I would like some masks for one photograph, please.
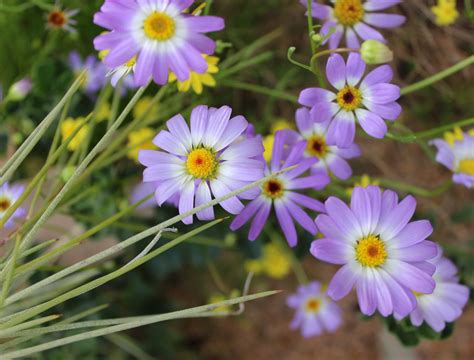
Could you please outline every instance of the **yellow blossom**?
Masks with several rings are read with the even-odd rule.
[[[274,135],[277,131],[287,129],[291,129],[293,125],[286,120],[284,119],[277,119],[271,126],[271,134],[266,136],[263,138],[264,154],[263,154],[265,161],[269,162],[271,159],[272,152],[274,141]]]
[[[141,98],[134,107],[133,110],[133,114],[134,118],[137,118],[142,116],[145,112],[152,102],[152,97],[147,96],[142,98]],[[151,108],[147,115],[145,116],[145,120],[150,119],[151,119],[155,116],[158,111],[158,104],[154,104]]]
[[[274,135],[268,135],[263,138],[264,153],[263,154],[265,161],[269,162],[271,160],[272,150],[274,142]]]
[[[128,136],[128,142],[127,147],[130,149],[127,155],[129,158],[135,161],[138,161],[138,155],[139,151],[144,149],[151,150],[158,148],[151,142],[153,138],[156,134],[154,130],[150,128],[144,128],[131,132]]]
[[[85,118],[79,117],[75,119],[71,118],[68,118],[63,121],[61,125],[61,132],[62,140],[65,141],[76,129],[76,128],[80,126],[85,122]],[[69,143],[67,146],[68,150],[73,151],[80,147],[80,146],[85,139],[88,134],[89,130],[89,125],[86,124],[82,127]]]
[[[289,259],[285,252],[278,246],[274,244],[267,244],[264,248],[264,252],[262,260],[263,270],[267,276],[277,279],[281,279],[288,275],[291,269],[291,264]]]
[[[456,8],[456,0],[438,0],[437,5],[432,7],[431,6],[431,10],[435,16],[435,21],[437,25],[441,26],[445,26],[453,24],[459,16],[459,13]]]
[[[223,301],[224,301],[241,296],[240,295],[240,291],[236,289],[233,289],[228,297],[223,294],[214,294],[210,296],[209,301],[210,304],[214,304]],[[232,310],[230,305],[226,305],[215,308],[211,311],[218,312],[229,312]]]
[[[218,73],[219,69],[217,65],[219,61],[218,57],[203,55],[208,65],[208,68],[206,72],[202,74],[194,72],[191,72],[188,80],[182,81],[177,80],[175,73],[170,73],[169,80],[170,82],[177,81],[178,91],[183,92],[187,92],[191,87],[196,94],[201,94],[204,86],[212,87],[216,87],[216,81],[212,74]]]
[[[456,141],[460,141],[463,140],[463,133],[461,128],[460,127],[456,127],[452,130],[454,131],[448,131],[444,133],[444,138],[447,143],[452,146],[453,146]]]
[[[269,277],[277,279],[281,279],[288,275],[291,269],[291,263],[288,257],[284,251],[278,246],[274,244],[266,244],[263,249],[263,256],[258,259],[247,260],[244,265],[247,272],[254,272],[255,274],[259,274],[263,273]]]
[[[362,175],[359,181],[354,183],[354,187],[348,188],[346,191],[349,196],[351,196],[353,191],[353,188],[358,186],[366,188],[367,187],[370,185],[374,185],[378,186],[380,184],[379,180],[375,180],[370,178],[367,174],[363,174],[365,175]]]

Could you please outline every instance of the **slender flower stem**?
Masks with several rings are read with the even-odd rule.
[[[419,90],[431,85],[455,73],[460,71],[465,68],[473,64],[474,64],[474,55],[472,55],[467,58],[452,66],[432,76],[418,82],[405,87],[401,89],[401,95],[405,95]]]
[[[308,30],[308,34],[311,50],[311,52],[313,55],[316,51],[316,46],[313,40],[312,41],[312,36],[314,31],[313,28],[312,9],[312,0],[307,0],[307,16]]]
[[[389,133],[386,134],[387,138],[397,141],[401,142],[410,143],[416,142],[417,140],[424,139],[430,139],[442,134],[447,131],[452,129],[456,127],[462,127],[472,125],[474,124],[474,117],[462,120],[425,131],[415,132],[408,135],[401,135]]]
[[[220,85],[238,89],[245,90],[273,97],[292,102],[296,104],[298,103],[298,98],[295,96],[279,90],[271,89],[258,85],[246,83],[238,81],[225,79],[225,80],[220,81]]]
[[[433,197],[438,196],[442,194],[448,190],[453,184],[451,180],[446,181],[441,185],[433,189],[426,189],[422,188],[409,184],[393,180],[381,178],[374,178],[379,181],[381,186],[387,187],[401,191],[410,193],[414,195],[425,197]]]
[[[299,283],[303,285],[308,283],[309,280],[300,261],[297,258],[294,253],[288,245],[282,238],[279,233],[274,232],[272,235],[272,239],[280,249],[284,251],[289,260],[293,271]]]
[[[360,49],[348,48],[339,48],[335,49],[330,49],[319,52],[313,55],[311,59],[311,64],[318,58],[322,56],[331,54],[336,53],[356,52],[360,52]]]
[[[302,63],[297,61],[298,60],[293,59],[293,55],[296,50],[296,48],[294,47],[290,47],[289,49],[288,47],[287,58],[291,63],[308,71],[313,72],[312,68]]]

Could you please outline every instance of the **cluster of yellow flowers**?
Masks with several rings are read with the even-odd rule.
[[[206,72],[202,74],[194,72],[191,72],[188,80],[184,81],[177,81],[178,91],[183,92],[187,92],[191,87],[196,94],[201,94],[204,86],[212,87],[216,87],[216,81],[212,74],[218,73],[219,69],[217,65],[219,61],[219,57],[203,55],[205,58],[208,65],[208,68]],[[170,73],[169,80],[171,82],[176,81],[177,79],[174,73]]]
[[[89,125],[84,123],[86,119],[83,117],[76,118],[68,118],[64,120],[61,124],[61,133],[62,141],[64,141],[69,138],[69,137],[78,127],[83,126],[72,139],[69,143],[67,147],[69,151],[74,151],[80,147],[83,142],[86,138],[89,132]]]
[[[435,16],[435,21],[437,25],[442,26],[447,26],[453,24],[459,16],[459,13],[456,8],[456,0],[438,0],[437,5],[432,7],[431,10]]]
[[[272,278],[281,279],[287,276],[291,270],[291,264],[290,260],[285,252],[278,246],[274,244],[266,244],[263,249],[263,255],[260,259],[247,260],[245,263],[245,268],[248,272],[252,272],[256,274],[264,274]]]
[[[379,181],[375,179],[371,179],[368,174],[365,174],[361,176],[360,180],[354,183],[354,187],[348,188],[347,191],[346,189],[348,195],[351,196],[354,188],[355,187],[359,186],[364,188],[369,186],[370,185],[376,185],[376,186],[380,185],[380,182]]]

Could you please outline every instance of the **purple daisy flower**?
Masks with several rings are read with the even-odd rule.
[[[445,257],[442,257],[442,250],[439,248],[437,257],[430,261],[436,268],[433,278],[437,284],[432,294],[415,294],[417,299],[417,306],[410,314],[411,323],[416,326],[420,326],[424,321],[437,332],[441,332],[445,328],[446,322],[453,322],[461,316],[463,307],[465,306],[469,298],[469,287],[459,284],[459,279],[457,276],[457,269],[453,263]],[[399,320],[403,317],[396,316]]]
[[[128,1],[106,0],[101,9],[94,17],[94,23],[111,31],[97,37],[94,41],[95,49],[100,50],[110,50],[104,60],[105,64],[111,68],[115,68],[129,61],[136,56],[136,65],[134,73],[136,84],[142,86],[152,77],[157,84],[165,84],[168,80],[170,69],[180,81],[188,80],[191,71],[203,74],[207,69],[207,63],[203,56],[213,54],[216,43],[202,33],[223,30],[225,21],[220,17],[210,16],[196,16],[182,12],[193,4],[195,0],[144,0]]]
[[[141,182],[133,187],[129,198],[129,202],[131,205],[136,203],[142,200],[142,199],[155,192],[160,183],[158,182]],[[156,207],[157,204],[155,199],[152,197],[136,208],[139,209],[147,209]],[[179,204],[179,194],[177,193],[170,198],[165,202],[177,208]]]
[[[405,21],[405,17],[397,14],[390,14],[378,13],[377,11],[386,9],[401,2],[403,0],[369,0],[365,1],[361,0],[331,0],[332,6],[317,4],[319,3],[312,1],[311,17],[324,21],[320,32],[325,38],[332,27],[336,29],[328,38],[330,49],[338,48],[343,36],[345,36],[345,42],[347,47],[356,49],[360,47],[359,37],[365,40],[377,40],[385,43],[385,40],[381,33],[374,29],[372,26],[380,28],[394,28],[402,25]],[[300,0],[301,4],[307,6],[307,0]]]
[[[24,186],[16,184],[10,186],[8,182],[0,186],[0,219],[4,216],[9,207],[15,203],[24,191]],[[13,227],[16,219],[22,218],[26,216],[26,210],[20,207],[16,210],[15,210],[5,224],[4,228],[8,229]]]
[[[446,141],[439,139],[432,140],[430,143],[436,146],[438,150],[436,157],[437,161],[445,166],[454,173],[452,178],[454,183],[462,184],[468,188],[474,187],[474,133],[463,133],[462,136],[463,136],[462,140],[456,140],[451,144]]]
[[[319,282],[314,281],[306,285],[302,285],[298,287],[297,293],[290,295],[287,299],[287,305],[296,310],[296,312],[290,326],[293,330],[300,328],[302,336],[307,338],[320,335],[324,332],[335,332],[342,322],[341,308],[325,295]]]
[[[106,83],[106,73],[107,71],[103,63],[98,60],[95,56],[91,55],[87,56],[84,62],[78,52],[72,51],[69,55],[69,64],[74,73],[77,74],[81,73],[86,68],[86,77],[82,86],[86,94],[91,95],[91,96],[97,93]]]
[[[300,224],[303,228],[312,234],[316,234],[317,230],[314,221],[302,208],[303,207],[320,212],[324,211],[324,205],[319,201],[295,191],[305,189],[322,189],[330,182],[330,178],[325,174],[320,174],[301,177],[317,160],[313,158],[302,159],[303,154],[306,146],[305,142],[299,142],[290,149],[288,155],[285,159],[283,155],[287,142],[288,131],[277,131],[275,137],[270,165],[265,168],[265,176],[269,176],[281,170],[297,164],[297,167],[285,173],[272,177],[261,186],[259,196],[249,203],[241,213],[232,222],[230,228],[234,231],[240,228],[253,217],[250,227],[248,238],[251,242],[259,236],[269,216],[273,204],[275,208],[276,216],[290,246],[294,246],[298,243],[294,220]]]
[[[347,180],[352,174],[352,170],[349,164],[346,160],[360,156],[361,152],[359,146],[355,144],[351,144],[348,148],[340,148],[337,146],[327,144],[327,134],[330,120],[320,123],[314,122],[311,117],[310,112],[307,108],[301,108],[296,111],[296,122],[299,133],[299,140],[304,139],[307,143],[305,154],[308,157],[316,157],[319,161],[314,164],[311,170],[313,174],[323,173],[327,174],[331,173],[341,180]]]
[[[353,190],[350,207],[337,198],[331,197],[325,202],[326,214],[319,215],[316,220],[316,225],[323,235],[323,239],[313,241],[310,252],[317,258],[330,263],[344,265],[336,273],[329,285],[327,293],[334,300],[338,300],[347,295],[352,288],[356,288],[361,312],[371,316],[377,309],[384,317],[394,313],[406,316],[416,307],[416,300],[413,291],[425,294],[433,293],[435,283],[431,276],[435,270],[435,266],[427,261],[435,257],[438,250],[436,244],[425,240],[432,232],[430,221],[424,220],[409,222],[415,211],[416,200],[409,195],[399,203],[397,194],[389,189],[382,193],[378,186],[370,186],[366,188],[357,187]]]
[[[242,139],[241,135],[246,131],[248,124],[247,120],[242,116],[231,117],[232,108],[225,106],[218,109],[205,106],[196,106],[191,113],[191,130],[183,117],[179,114],[168,120],[167,125],[169,131],[163,130],[154,138],[153,143],[165,151],[141,150],[138,159],[146,168],[144,172],[144,182],[159,182],[155,194],[156,200],[160,206],[175,195],[179,194],[178,213],[183,214],[193,208],[211,201],[213,194],[216,198],[223,196],[263,177],[264,162],[254,158],[262,155],[264,149],[260,138]],[[225,210],[232,214],[239,214],[244,207],[239,198],[235,196],[220,203]],[[198,220],[214,220],[214,212],[212,206],[197,213]],[[243,199],[252,199],[258,194],[258,190],[252,189],[239,195]],[[182,221],[186,224],[193,223],[193,217],[189,216]]]
[[[327,133],[327,144],[336,145],[342,148],[349,147],[354,141],[356,120],[366,133],[376,138],[383,138],[387,131],[387,126],[384,120],[396,120],[401,112],[401,107],[396,101],[400,96],[400,87],[389,83],[392,79],[393,75],[392,69],[387,65],[378,66],[364,77],[366,65],[358,53],[350,53],[346,64],[342,56],[334,54],[329,57],[326,68],[326,75],[328,80],[338,92],[334,92],[320,88],[309,88],[302,91],[299,97],[299,103],[310,108],[313,121],[322,123],[330,121]]]

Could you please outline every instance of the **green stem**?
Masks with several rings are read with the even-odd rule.
[[[282,239],[279,233],[274,232],[272,235],[272,239],[280,249],[284,251],[290,261],[291,266],[294,273],[298,281],[301,285],[308,284],[309,280],[305,272],[301,263],[294,253],[289,247],[287,243]]]
[[[448,190],[453,184],[451,180],[447,181],[441,185],[433,189],[426,189],[422,188],[412,185],[393,180],[380,178],[381,179],[374,179],[379,181],[381,186],[390,188],[401,191],[410,193],[414,195],[425,197],[433,197],[438,196],[442,194]]]
[[[311,50],[311,52],[313,55],[316,51],[316,46],[312,39],[313,32],[314,32],[313,28],[312,9],[312,0],[307,0],[307,16],[308,34]]]
[[[298,103],[298,98],[295,96],[282,91],[267,88],[262,86],[228,79],[220,80],[220,85],[238,89],[245,90],[277,98],[289,101],[296,104]]]
[[[418,82],[405,87],[401,89],[401,95],[405,95],[414,92],[431,85],[457,72],[458,72],[472,64],[474,64],[474,55],[472,55],[467,58],[452,66],[432,76]]]
[[[361,49],[345,48],[339,48],[335,49],[330,49],[319,52],[313,55],[311,59],[311,64],[318,58],[325,55],[336,53],[356,52],[359,52],[360,50]]]
[[[294,59],[293,58],[294,53],[296,50],[296,48],[294,47],[289,47],[287,53],[287,59],[293,64],[308,71],[313,72],[313,71],[310,66],[308,66]]]
[[[417,132],[407,135],[400,135],[389,133],[386,134],[386,137],[393,140],[408,143],[412,143],[418,140],[423,139],[430,139],[442,134],[447,131],[452,129],[456,127],[462,127],[474,124],[474,116],[473,118],[469,118],[445,125],[432,129],[424,131]]]

